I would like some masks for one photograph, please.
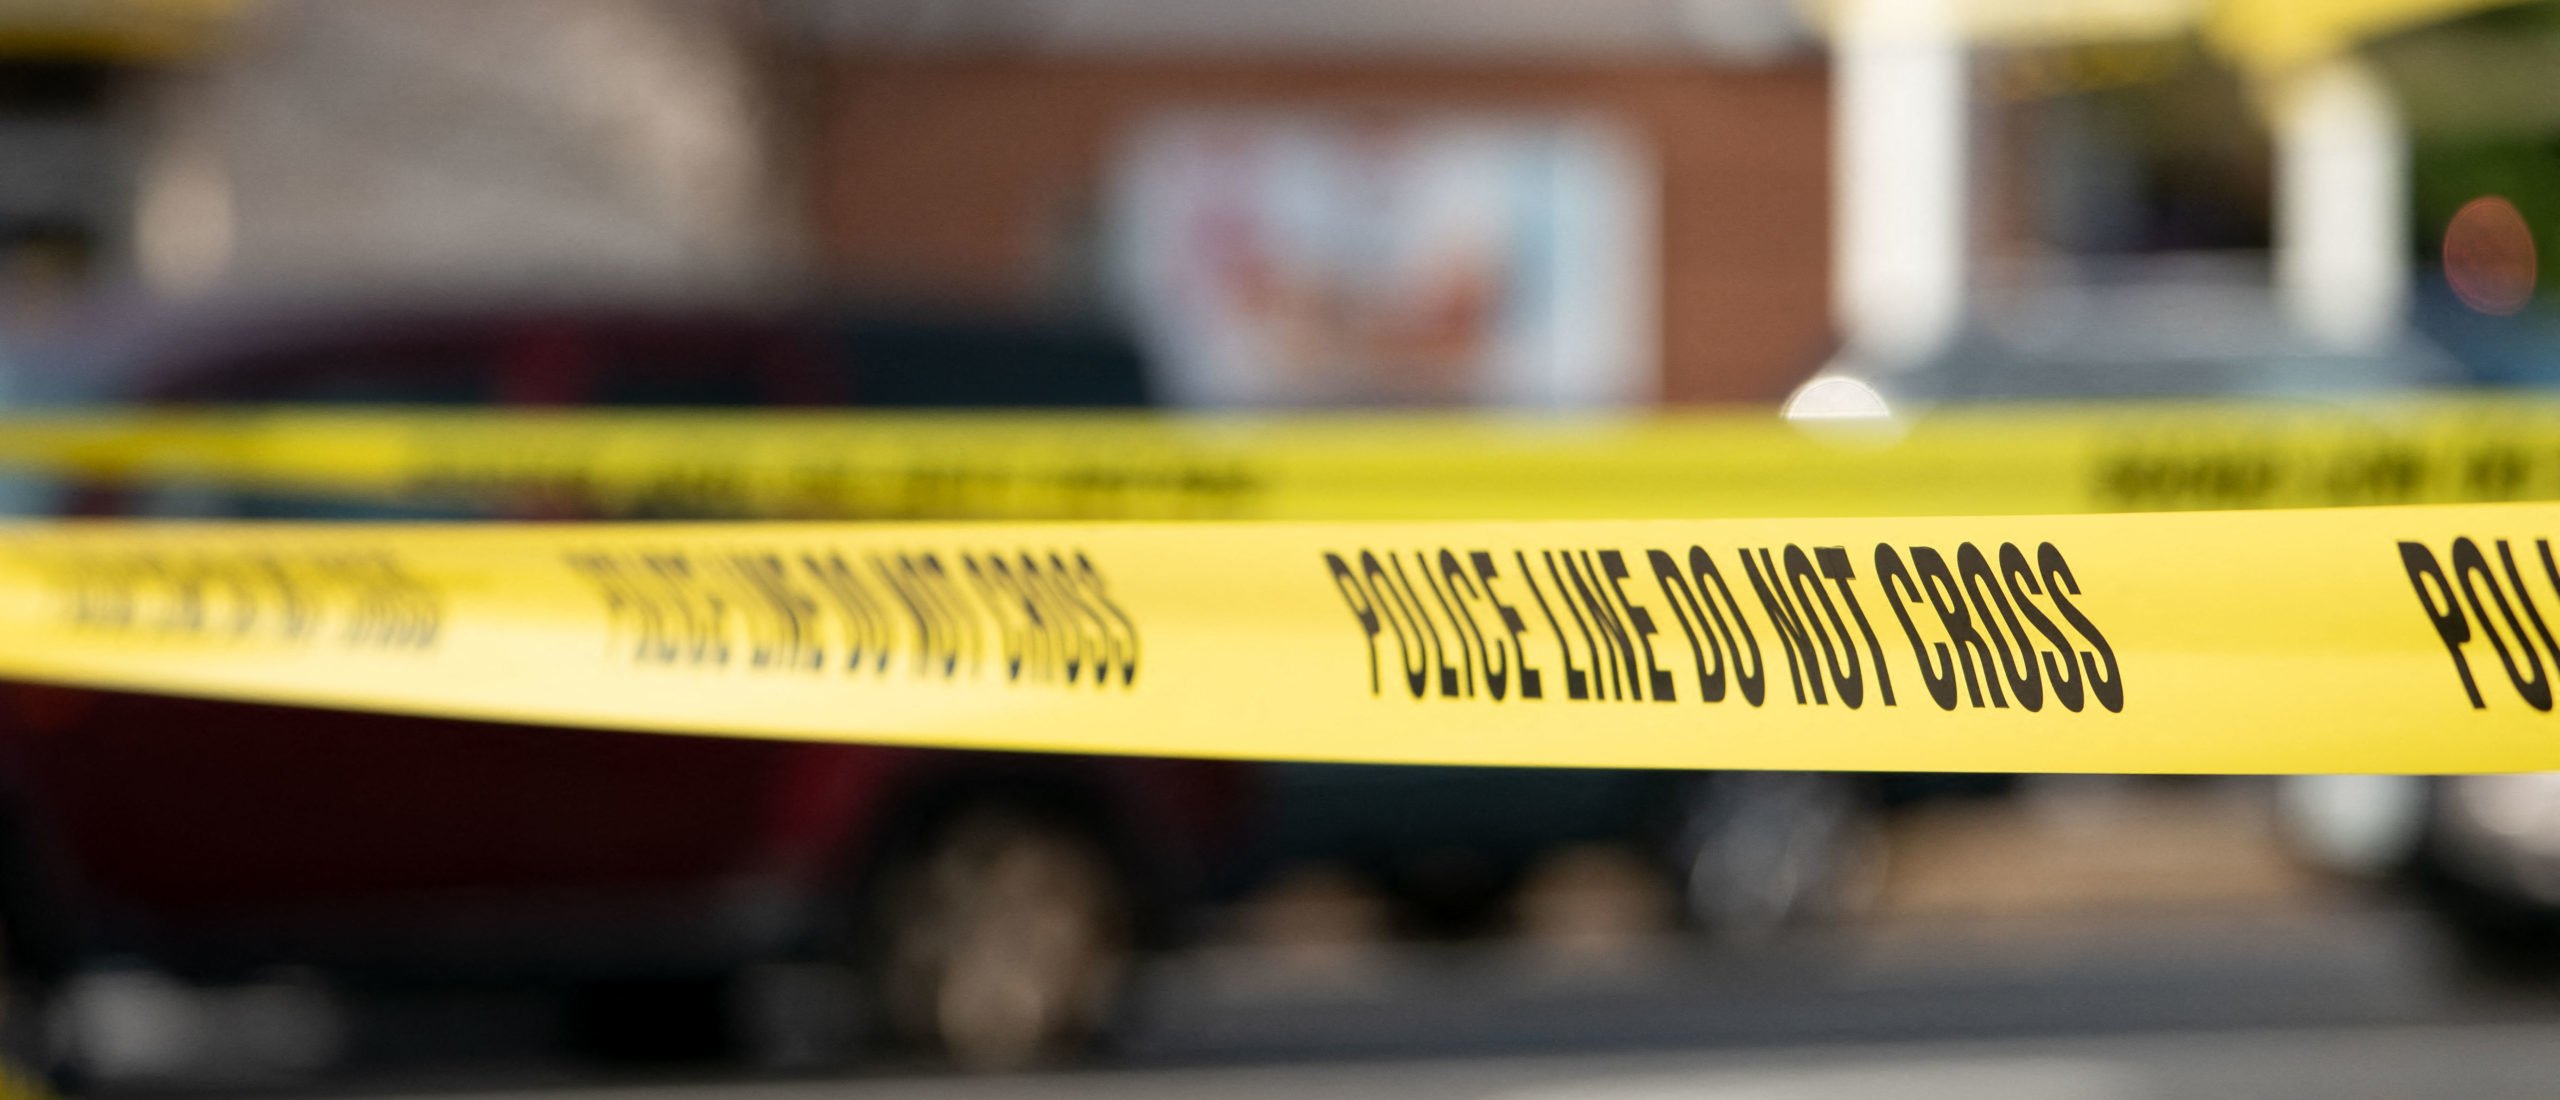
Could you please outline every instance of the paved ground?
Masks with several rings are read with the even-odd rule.
[[[2137,1100],[2195,1097],[2248,1097],[2260,1100],[2404,1100],[2412,1097],[2549,1098],[2558,1026],[2531,1025],[2151,1035],[2090,1039],[1880,1045],[1777,1052],[1584,1055],[1126,1071],[984,1080],[922,1078],[684,1083],[453,1094],[488,1099],[555,1096],[577,1100],[795,1100],[802,1098],[916,1097],[925,1100],[992,1100],[1003,1097],[1050,1097],[1066,1100],[1300,1100],[1313,1097],[1393,1097],[1397,1100],[1822,1100],[1875,1097],[1921,1100]]]
[[[539,1041],[555,1024],[540,1004],[514,999],[363,1006],[347,1032],[354,1062],[313,1081],[233,1081],[230,1093],[478,1098],[557,1096],[569,1100],[839,1097],[1395,1097],[1399,1100],[1646,1100],[1650,1098],[1969,1097],[2546,1097],[2560,1093],[2560,998],[2485,994],[2453,979],[2421,918],[2321,889],[2273,853],[2257,803],[2218,788],[2070,784],[2009,806],[1928,814],[1908,824],[1873,921],[1829,934],[1723,950],[1633,933],[1427,949],[1358,939],[1359,919],[1303,918],[1296,932],[1271,932],[1160,962],[1146,980],[1148,1009],[1110,1069],[967,1081],[881,1066],[806,1078],[705,1067],[620,1078],[563,1061]]]
[[[302,1094],[465,1100],[791,1100],[820,1097],[1296,1100],[1379,1095],[1404,1100],[1811,1100],[1830,1097],[2131,1099],[2157,1097],[2551,1097],[2560,1067],[2560,1003],[2477,998],[2442,980],[2423,930],[2398,913],[2369,912],[2284,921],[2145,922],[2142,928],[2015,926],[1996,934],[1796,944],[1750,955],[1670,954],[1605,974],[1475,953],[1405,952],[1366,989],[1288,990],[1238,978],[1231,961],[1196,956],[1156,976],[1156,1013],[1112,1068],[993,1079],[959,1079],[888,1068],[802,1077],[707,1069],[619,1079],[544,1059],[379,1068],[291,1091]]]

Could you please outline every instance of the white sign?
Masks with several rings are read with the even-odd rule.
[[[1175,403],[1194,405],[1490,404],[1539,407],[1607,405],[1647,400],[1658,384],[1652,172],[1632,141],[1608,125],[1590,120],[1433,115],[1235,113],[1187,114],[1145,126],[1124,148],[1107,215],[1118,289]]]

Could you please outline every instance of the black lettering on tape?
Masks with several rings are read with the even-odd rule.
[[[1457,669],[1448,662],[1446,641],[1440,636],[1438,621],[1430,617],[1419,592],[1405,569],[1403,559],[1391,552],[1389,557],[1393,564],[1397,579],[1407,597],[1412,600],[1413,607],[1430,643],[1430,663],[1436,670],[1439,695],[1445,699],[1459,695],[1460,685]],[[1422,561],[1426,582],[1430,575],[1427,560],[1418,552],[1416,558]]]
[[[2455,574],[2480,630],[2491,644],[2512,683],[2523,698],[2537,710],[2549,711],[2552,703],[2550,684],[2532,641],[2524,633],[2524,627],[2507,596],[2492,573],[2483,553],[2471,537],[2456,538],[2451,551]],[[2507,628],[2502,632],[2488,612],[2479,590],[2484,583]],[[2506,640],[2508,633],[2514,636],[2517,644],[2511,649]],[[2517,662],[2520,652],[2530,675]]]
[[[1748,704],[1757,708],[1764,703],[1766,668],[1747,619],[1708,552],[1702,547],[1693,545],[1688,554],[1688,568],[1697,585],[1707,612],[1734,655],[1733,674],[1736,686]],[[1747,652],[1750,657],[1749,667],[1745,669],[1741,656]],[[1733,630],[1725,630],[1728,612]]]
[[[1994,574],[1988,559],[1975,543],[1968,541],[1959,546],[1957,568],[1983,632],[1993,641],[2000,668],[2011,694],[2022,708],[2034,713],[2040,711],[2044,696],[2041,674],[2017,613],[2009,601],[2002,583]]]
[[[1937,549],[1927,546],[1910,547],[1911,559],[1918,569],[1921,584],[1945,631],[1954,664],[1962,670],[1967,702],[1977,710],[1984,706],[1983,686],[1987,681],[1992,706],[2007,708],[1988,648],[1975,627],[1960,584]]]
[[[1725,694],[1725,658],[1723,649],[1712,627],[1707,626],[1705,613],[1700,607],[1695,593],[1681,573],[1678,562],[1666,551],[1653,549],[1646,551],[1648,563],[1691,648],[1702,702],[1719,702]]]
[[[1113,661],[1120,669],[1122,687],[1133,686],[1141,664],[1141,636],[1135,620],[1109,596],[1104,579],[1085,552],[1078,550],[1072,556],[1080,589],[1090,602],[1120,626],[1126,644],[1123,650],[1117,642],[1109,642]],[[1097,676],[1097,686],[1106,682],[1104,678]]]
[[[1855,709],[1862,705],[1864,697],[1863,667],[1847,624],[1832,601],[1810,556],[1798,545],[1788,544],[1783,561],[1794,601],[1802,610],[1816,637],[1823,662],[1829,669],[1834,694],[1848,707]],[[1812,611],[1817,603],[1831,625],[1827,631]],[[1834,649],[1833,638],[1838,638],[1838,650]]]
[[[2078,713],[2085,705],[2086,693],[2075,650],[2062,630],[2031,598],[2044,593],[2023,551],[2013,543],[2003,543],[2000,552],[2000,570],[2007,583],[2012,601],[2031,626],[2053,651],[2040,656],[2045,675],[2051,684],[2054,698],[2068,711]]]
[[[1818,547],[1815,554],[1822,576],[1833,581],[1842,603],[1846,605],[1863,639],[1875,670],[1881,704],[1888,706],[1896,705],[1889,666],[1885,659],[1879,639],[1849,582],[1856,578],[1846,547]],[[1845,640],[1847,631],[1844,625],[1841,630]]]
[[[1643,686],[1651,692],[1653,701],[1664,703],[1676,702],[1675,688],[1670,674],[1658,666],[1652,640],[1658,634],[1658,628],[1649,610],[1634,601],[1625,592],[1624,583],[1631,575],[1622,554],[1615,550],[1603,550],[1598,557],[1615,599],[1624,612],[1632,634],[1639,644],[1646,678]]]
[[[1399,666],[1405,677],[1410,695],[1418,699],[1424,696],[1430,670],[1428,655],[1420,639],[1421,628],[1401,596],[1394,590],[1384,567],[1373,552],[1364,549],[1360,556],[1361,577],[1370,590],[1386,597],[1384,608],[1390,629],[1396,634],[1399,650]]]
[[[2560,675],[2560,642],[2555,642],[2553,634],[2540,612],[2518,568],[2510,541],[2501,538],[2497,543],[2502,566],[2519,604],[2532,625],[2543,652],[2552,658],[2555,675]],[[2540,709],[2549,710],[2552,702],[2552,684],[2538,675],[2536,679],[2539,693],[2526,692],[2527,701]],[[2547,540],[2543,540],[2547,557]]]
[[[1034,625],[1031,621],[1037,613],[1017,584],[1012,583],[1009,574],[1001,581],[997,574],[1002,565],[1001,557],[982,557],[975,552],[962,551],[958,556],[961,569],[971,580],[973,589],[996,622],[998,655],[1008,682],[1021,682],[1026,672],[1037,675],[1030,650]]]
[[[802,569],[817,581],[819,591],[826,596],[843,620],[847,651],[842,668],[859,672],[868,658],[872,663],[871,672],[875,675],[885,671],[889,658],[891,624],[887,610],[842,555],[832,551],[822,553],[813,551],[801,554]]]
[[[1456,608],[1453,616],[1462,633],[1462,646],[1471,646],[1472,662],[1468,676],[1468,696],[1475,695],[1475,678],[1480,673],[1484,679],[1487,693],[1498,703],[1505,697],[1508,662],[1497,668],[1487,639],[1475,617],[1472,603],[1477,597],[1476,588],[1468,579],[1454,551],[1443,547],[1437,554],[1438,574],[1435,586],[1443,590]]]
[[[2430,621],[2452,660],[2462,687],[2473,708],[2484,709],[2486,705],[2461,649],[2472,638],[2469,625],[2461,609],[2453,586],[2431,549],[2419,541],[2403,540],[2398,545],[2403,565],[2423,612]],[[2430,580],[2436,589],[2432,595],[2427,588]]]
[[[1363,583],[1339,554],[1327,551],[1323,555],[1336,588],[1362,629],[1369,662],[1372,697],[1382,694],[1377,644],[1383,628],[1374,597],[1370,595]]]
[[[1958,698],[1955,659],[1947,644],[1923,640],[1910,608],[1922,600],[1924,595],[1900,552],[1888,543],[1880,543],[1875,547],[1874,561],[1880,583],[1887,594],[1889,603],[1909,642],[1931,698],[1943,710],[1955,710]]]
[[[1470,638],[1471,622],[1465,617],[1463,600],[1455,598],[1444,574],[1435,566],[1441,559],[1455,565],[1447,550],[1441,549],[1436,557],[1427,551],[1418,551],[1416,555],[1419,567],[1423,570],[1425,583],[1432,591],[1455,638],[1460,659],[1458,665],[1464,697],[1473,698],[1477,693],[1477,676],[1482,660],[1478,650],[1481,643],[1480,636]]]
[[[2090,694],[2109,712],[2121,712],[2125,704],[2121,669],[2113,649],[2097,626],[2069,597],[2081,595],[2081,589],[2061,551],[2051,541],[2039,544],[2037,562],[2048,593],[2055,602],[2059,613],[2089,645],[2080,652],[2080,659],[2090,678]]]
[[[1070,659],[1068,683],[1076,683],[1078,667],[1089,670],[1090,677],[1098,686],[1107,680],[1110,651],[1108,638],[1109,626],[1103,615],[1084,594],[1074,579],[1074,573],[1061,553],[1053,549],[1046,553],[1053,593],[1067,606],[1069,623],[1067,632],[1073,640],[1073,655]]]
[[[1497,616],[1509,638],[1509,652],[1518,664],[1518,680],[1521,699],[1534,700],[1543,698],[1542,672],[1528,662],[1527,650],[1522,640],[1527,628],[1524,619],[1515,607],[1503,601],[1494,587],[1499,575],[1491,554],[1485,550],[1471,551],[1470,559],[1479,582],[1483,585],[1488,603],[1496,609]],[[1520,559],[1523,578],[1527,577],[1525,559]]]
[[[1802,617],[1787,593],[1784,581],[1766,548],[1741,550],[1740,555],[1748,579],[1777,632],[1788,662],[1797,703],[1806,703],[1808,684],[1813,704],[1828,704],[1821,661]],[[1756,566],[1753,559],[1755,552],[1758,558]]]
[[[1634,653],[1617,612],[1605,596],[1605,588],[1588,551],[1577,552],[1565,551],[1564,556],[1566,572],[1573,585],[1574,599],[1568,601],[1568,608],[1580,607],[1587,610],[1597,638],[1593,660],[1595,669],[1606,668],[1608,699],[1625,699],[1633,678]]]
[[[1567,698],[1574,700],[1588,700],[1591,696],[1591,678],[1573,663],[1569,640],[1564,634],[1534,576],[1528,576],[1530,591],[1548,620],[1555,635],[1566,678]],[[1574,613],[1577,624],[1582,630],[1586,647],[1591,647],[1591,637],[1587,626],[1583,626],[1578,612],[1573,612],[1571,597],[1557,571],[1554,552],[1547,552],[1543,555],[1551,579],[1557,584],[1560,599],[1565,602],[1569,612]],[[1524,558],[1522,562],[1525,576],[1527,572]]]

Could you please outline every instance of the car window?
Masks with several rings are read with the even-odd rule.
[[[476,340],[458,339],[386,340],[296,344],[292,349],[199,366],[163,400],[213,404],[381,404],[470,405],[492,402],[495,349]]]
[[[1127,335],[1103,328],[1018,321],[968,321],[885,317],[846,319],[831,331],[832,360],[862,405],[874,407],[947,407],[1054,408],[1145,406],[1152,401],[1144,361]]]
[[[690,407],[725,408],[843,403],[846,393],[817,367],[817,356],[789,331],[762,325],[707,324],[658,330],[610,330],[601,341],[599,362],[583,403],[609,407]]]
[[[764,373],[735,364],[724,366],[706,362],[660,362],[616,363],[599,378],[591,395],[593,404],[618,407],[746,407],[770,403]]]

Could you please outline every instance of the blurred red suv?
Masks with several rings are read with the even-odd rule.
[[[50,982],[99,957],[138,958],[187,978],[223,981],[286,963],[360,980],[544,983],[582,993],[589,1035],[602,1045],[662,1044],[673,1021],[710,1022],[725,980],[763,962],[835,966],[870,1033],[974,1065],[1010,1065],[1071,1051],[1110,1023],[1133,951],[1173,934],[1203,868],[1235,831],[1247,771],[1207,762],[944,751],[606,733],[0,683],[0,942],[17,997],[8,1015],[25,1032]],[[156,404],[357,402],[462,405],[701,405],[1130,403],[1144,382],[1116,343],[1046,326],[907,320],[825,321],[744,313],[523,308],[227,314],[113,349],[109,395]],[[384,513],[207,486],[71,492],[73,512],[227,518],[394,518]]]

